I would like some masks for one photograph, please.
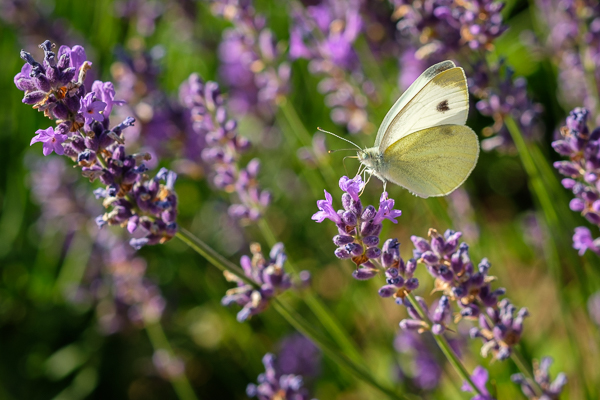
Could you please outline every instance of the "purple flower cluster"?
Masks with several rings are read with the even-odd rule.
[[[273,354],[267,353],[262,360],[266,371],[258,376],[258,385],[250,383],[247,387],[246,392],[249,397],[255,397],[261,400],[277,400],[281,399],[292,400],[309,400],[308,390],[304,387],[302,376],[289,374],[281,374],[276,371],[276,359]]]
[[[547,40],[545,44],[547,54],[554,59],[558,69],[558,83],[561,93],[560,97],[570,106],[582,104],[587,108],[593,110],[598,107],[598,93],[600,93],[600,71],[592,66],[598,65],[600,58],[600,4],[596,2],[579,2],[568,0],[537,0],[537,5],[539,18],[546,26],[548,31]],[[591,71],[585,72],[591,66]],[[600,119],[595,121],[600,124]]]
[[[515,374],[511,376],[512,381],[520,385],[524,395],[529,399],[533,400],[537,399],[552,400],[558,400],[567,382],[567,378],[564,373],[560,372],[552,382],[551,380],[549,370],[553,360],[549,357],[544,357],[539,363],[534,360],[534,378],[535,382],[533,382],[522,374]],[[540,396],[539,389],[542,392]]]
[[[487,307],[485,314],[480,314],[479,319],[479,328],[473,327],[469,333],[472,338],[481,338],[484,343],[481,350],[481,354],[486,358],[491,352],[497,360],[503,360],[509,357],[513,346],[517,344],[520,340],[523,329],[524,320],[529,314],[527,308],[522,308],[517,311],[516,307],[510,303],[509,299],[503,299],[498,304],[497,308]]]
[[[321,353],[319,349],[313,342],[302,335],[298,334],[292,334],[283,339],[280,344],[280,349],[277,360],[277,371],[282,374],[289,374],[300,375],[304,377],[314,377],[318,375],[320,370]]]
[[[507,299],[498,300],[505,293],[504,289],[491,289],[491,282],[496,278],[488,274],[491,265],[485,257],[475,269],[469,255],[467,243],[458,243],[462,233],[449,230],[442,236],[433,229],[429,230],[430,241],[413,235],[411,239],[415,245],[414,256],[418,261],[424,264],[429,272],[435,279],[435,290],[444,292],[436,308],[429,314],[433,324],[430,328],[408,301],[404,301],[411,318],[401,321],[400,326],[404,329],[432,330],[433,334],[441,334],[445,329],[445,323],[451,314],[450,301],[456,302],[460,310],[460,317],[479,320],[479,328],[473,327],[470,333],[471,337],[479,337],[483,339],[482,355],[486,356],[491,353],[495,359],[503,360],[510,356],[512,348],[519,342],[523,328],[523,320],[528,314],[527,308],[523,308],[518,311]],[[424,310],[428,309],[424,300],[418,299]]]
[[[305,10],[295,8],[290,35],[290,59],[303,58],[309,60],[309,69],[311,73],[324,76],[318,86],[319,91],[325,94],[325,104],[332,109],[331,118],[335,123],[346,126],[350,133],[369,132],[374,129],[373,124],[369,122],[366,108],[368,100],[363,93],[375,99],[374,85],[366,80],[360,69],[359,61],[353,45],[363,28],[363,21],[360,12],[361,1],[357,0],[348,1],[326,0],[317,5],[310,6]]]
[[[402,303],[406,306],[409,317],[400,321],[399,325],[402,330],[412,331],[416,331],[420,333],[430,330],[434,335],[440,335],[445,332],[447,324],[450,322],[451,312],[451,308],[449,298],[443,294],[439,300],[436,306],[430,310],[425,301],[422,297],[416,296],[415,298],[426,316],[431,320],[432,324],[431,327],[422,317],[414,306],[410,302],[407,298],[403,299]]]
[[[197,135],[180,137],[181,128],[177,124],[182,121],[179,104],[167,96],[158,83],[160,70],[158,64],[164,52],[161,47],[157,46],[149,50],[138,49],[127,52],[122,49],[117,49],[116,54],[118,60],[111,65],[111,71],[117,96],[125,101],[126,105],[117,109],[115,115],[119,118],[134,116],[137,125],[128,129],[128,148],[134,142],[141,151],[147,151],[153,156],[165,156],[172,155],[173,148],[179,146],[172,143],[178,139],[186,142],[181,145],[183,154],[188,157],[200,152],[202,143],[197,143]],[[185,172],[191,175],[190,171],[180,168]]]
[[[240,168],[238,164],[241,154],[250,148],[250,142],[237,134],[237,122],[229,117],[218,84],[211,81],[205,82],[196,74],[192,74],[187,81],[182,84],[180,90],[180,96],[182,103],[189,111],[193,129],[199,139],[206,143],[201,155],[205,165],[211,169],[213,184],[218,188],[227,192],[236,192],[240,202],[230,206],[229,213],[234,219],[245,221],[255,221],[259,219],[272,199],[269,191],[261,190],[256,179],[259,171],[260,163],[258,159],[251,160],[244,168]]]
[[[243,307],[237,315],[237,320],[242,322],[255,315],[263,311],[268,307],[270,299],[282,292],[290,288],[292,284],[290,275],[286,273],[283,267],[286,260],[283,244],[279,243],[273,246],[269,255],[269,259],[265,259],[261,251],[261,247],[257,242],[250,246],[252,257],[242,256],[240,263],[245,275],[255,283],[256,287],[242,280],[238,277],[230,273],[226,272],[224,274],[227,280],[236,283],[237,287],[228,290],[222,300],[222,304],[226,306],[235,303]]]
[[[533,102],[527,95],[527,82],[523,77],[514,78],[514,72],[502,62],[492,65],[481,62],[475,64],[473,73],[469,79],[469,90],[482,100],[476,103],[477,110],[483,115],[494,118],[494,124],[484,129],[483,134],[489,138],[482,140],[482,149],[491,150],[497,148],[508,148],[512,146],[512,138],[504,123],[505,117],[510,116],[518,123],[525,138],[532,140],[540,137],[541,133],[539,126],[539,117],[543,110],[541,104]]]
[[[109,118],[113,106],[123,104],[114,99],[115,92],[112,83],[96,81],[92,86],[92,91],[88,93],[83,83],[87,72],[91,67],[81,46],[70,48],[63,46],[59,49],[58,58],[52,50],[54,45],[46,40],[41,46],[45,54],[43,64],[38,63],[29,53],[21,50],[21,56],[26,62],[21,71],[14,79],[16,86],[25,92],[23,102],[31,105],[58,123],[57,127],[38,131],[30,143],[42,142],[44,155],[54,152],[68,156],[82,168],[82,174],[91,181],[99,180],[106,186],[95,191],[96,198],[103,198],[103,205],[111,210],[96,219],[98,225],[115,224],[126,226],[130,233],[136,232],[137,237],[131,240],[131,245],[138,248],[146,244],[162,243],[170,239],[177,232],[176,217],[176,195],[172,188],[176,175],[164,169],[152,180],[144,173],[147,169],[142,161],[149,159],[147,154],[126,155],[122,131],[135,123],[132,117],[111,128]]]
[[[226,83],[231,89],[231,104],[235,111],[246,112],[254,109],[267,116],[272,116],[275,107],[288,90],[288,83],[290,79],[291,69],[289,63],[284,61],[281,51],[273,32],[267,27],[264,16],[257,14],[250,0],[218,0],[213,2],[212,9],[215,14],[232,22],[234,26],[225,30],[223,34],[223,39],[219,47],[219,57],[222,63],[220,73]]]
[[[404,298],[405,294],[414,290],[418,287],[419,283],[418,279],[413,277],[417,264],[416,259],[411,259],[406,262],[401,258],[399,248],[400,244],[396,238],[386,240],[382,248],[381,264],[385,269],[386,285],[380,288],[378,293],[382,297],[388,297],[392,296],[398,300]]]
[[[331,194],[325,191],[325,200],[319,200],[317,204],[319,211],[313,215],[312,219],[319,223],[329,219],[337,224],[338,234],[333,239],[334,244],[338,247],[335,252],[336,257],[343,259],[350,259],[356,264],[357,268],[353,273],[353,277],[360,280],[370,279],[377,274],[378,268],[373,264],[372,260],[378,261],[382,254],[379,247],[382,224],[386,218],[397,224],[396,218],[401,215],[401,211],[393,209],[395,201],[387,198],[387,192],[382,193],[378,211],[372,204],[364,208],[358,194],[364,189],[364,183],[359,175],[352,179],[344,176],[339,180],[339,186],[345,192],[342,196],[343,209],[335,211]],[[399,274],[392,278],[394,282],[400,283],[401,276],[399,266],[394,267],[394,258],[397,254],[392,241],[387,243],[386,268],[396,269]],[[406,276],[409,281],[412,276]]]
[[[395,7],[393,17],[398,20],[397,25],[401,38],[419,46],[416,52],[417,59],[427,59],[431,61],[440,61],[462,50],[466,43],[471,50],[493,50],[493,40],[502,34],[507,28],[503,23],[501,12],[505,4],[491,0],[464,1],[458,2],[450,0],[427,0],[418,2],[405,0],[390,0]]]
[[[554,163],[554,167],[563,175],[567,177],[561,181],[565,188],[572,191],[575,196],[569,204],[572,211],[579,212],[590,222],[599,227],[600,225],[600,127],[590,132],[587,125],[590,112],[583,108],[577,108],[571,111],[566,121],[566,125],[561,130],[562,139],[555,141],[551,144],[557,153],[569,157],[569,161],[559,161]],[[600,238],[594,240],[589,229],[583,226],[576,228],[573,238],[573,247],[579,250],[579,254],[583,255],[588,249],[600,255]]]

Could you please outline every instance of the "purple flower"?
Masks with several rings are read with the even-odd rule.
[[[300,375],[306,377],[314,377],[318,375],[320,371],[321,352],[315,344],[305,337],[299,334],[292,334],[283,339],[280,344],[280,350],[277,361],[277,371],[282,374],[289,374]]]
[[[101,114],[101,111],[104,111],[107,106],[107,103],[97,100],[94,92],[89,92],[85,97],[81,99],[80,105],[83,116],[86,124],[90,125],[93,120],[100,122],[104,121],[104,114]]]
[[[329,219],[337,224],[342,222],[340,217],[337,213],[333,208],[333,202],[331,194],[324,190],[326,200],[317,200],[317,207],[321,210],[317,212],[310,218],[319,223],[323,222],[325,219]]]
[[[560,372],[552,382],[549,371],[549,369],[553,361],[551,357],[545,357],[538,363],[535,359],[533,365],[535,382],[533,382],[522,374],[515,374],[510,377],[512,381],[520,385],[523,393],[530,400],[542,399],[547,400],[558,400],[560,397],[565,385],[567,384],[567,378],[564,373]],[[539,396],[537,388],[543,393]]]
[[[334,237],[332,242],[339,247],[334,251],[337,258],[344,259],[352,259],[358,269],[352,274],[355,279],[363,280],[372,278],[378,271],[373,262],[379,260],[382,253],[378,246],[380,242],[379,236],[381,232],[383,219],[389,219],[395,223],[395,218],[401,215],[401,211],[393,209],[394,201],[387,199],[387,192],[382,195],[378,212],[373,206],[363,207],[359,194],[364,185],[360,176],[350,179],[344,175],[339,181],[340,188],[345,192],[342,196],[343,210],[334,211],[332,197],[326,190],[325,195],[326,199],[317,201],[319,211],[313,215],[312,219],[319,223],[328,218],[337,225],[339,234]],[[386,289],[381,295],[386,298],[394,293]]]
[[[86,60],[86,55],[85,50],[81,45],[76,45],[71,48],[64,45],[59,48],[58,55],[59,60],[64,54],[69,60],[69,66],[73,68],[77,72]]]
[[[566,189],[572,191],[575,197],[571,200],[569,206],[573,211],[581,213],[590,222],[600,228],[600,180],[597,172],[600,167],[600,127],[590,132],[587,125],[587,121],[590,116],[589,110],[577,108],[572,110],[566,121],[566,126],[561,129],[562,139],[554,141],[552,145],[558,153],[569,158],[569,161],[554,162],[554,167],[563,175],[569,177],[561,182]],[[589,249],[600,256],[600,239],[594,239],[590,230],[584,226],[575,228],[573,239],[573,247],[578,250],[581,256]]]
[[[105,104],[104,115],[111,115],[113,105],[124,105],[126,101],[118,100],[114,100],[115,95],[115,91],[114,86],[112,82],[103,82],[96,80],[92,85],[92,92],[100,101],[100,103],[104,102]],[[101,108],[98,106],[94,106],[97,107],[101,112]],[[86,123],[90,124],[89,123],[86,119]],[[99,121],[101,120],[94,118]],[[82,100],[85,101],[85,98]]]
[[[600,254],[600,247],[593,238],[590,231],[587,227],[576,227],[575,232],[573,236],[573,248],[578,250],[579,255],[583,255],[588,249],[592,251],[597,254]]]
[[[256,397],[260,400],[277,400],[281,399],[298,400],[309,400],[310,397],[307,390],[304,386],[302,375],[282,374],[277,371],[276,366],[276,359],[273,354],[267,353],[262,360],[266,371],[258,376],[258,385],[250,383],[247,387],[246,392],[249,397]]]
[[[124,144],[123,130],[134,125],[135,120],[129,117],[109,130],[109,116],[106,111],[107,103],[97,100],[94,92],[87,93],[83,82],[91,64],[84,60],[86,54],[81,47],[61,48],[59,60],[52,50],[54,46],[51,42],[46,41],[39,46],[45,51],[43,64],[38,63],[31,54],[21,50],[21,56],[27,65],[15,78],[16,86],[25,91],[24,103],[32,105],[58,124],[55,131],[52,127],[45,130],[39,130],[30,143],[43,142],[45,155],[55,152],[71,158],[82,170],[82,175],[92,181],[97,179],[105,185],[94,192],[97,198],[103,198],[103,204],[108,211],[96,218],[97,225],[101,227],[107,224],[124,226],[136,236],[129,241],[135,249],[148,244],[163,243],[173,237],[177,230],[177,197],[173,189],[174,175],[162,170],[152,179],[145,173],[148,169],[143,162],[150,159],[148,153],[127,154]],[[99,95],[107,99],[111,106],[115,104],[112,84],[96,82],[95,87],[100,90]],[[29,79],[23,74],[30,70]],[[160,182],[167,180],[166,185]],[[101,123],[91,123],[95,120]]]
[[[229,215],[236,220],[249,222],[258,220],[271,202],[271,193],[260,188],[257,181],[260,165],[259,159],[252,159],[245,167],[239,165],[240,156],[249,149],[251,145],[249,141],[237,133],[237,121],[229,118],[224,99],[216,82],[204,82],[197,74],[193,74],[180,86],[180,95],[183,105],[188,109],[194,138],[206,144],[201,153],[201,158],[210,172],[213,184],[218,188],[230,193],[235,191],[240,201],[231,205],[229,209]]]
[[[471,379],[473,383],[481,393],[472,398],[471,400],[493,400],[493,397],[489,393],[486,387],[487,382],[489,377],[488,371],[484,368],[478,365],[474,370],[472,376],[471,374]],[[474,390],[466,380],[460,390],[467,392],[473,392]]]
[[[67,134],[62,134],[55,132],[53,127],[50,127],[45,130],[40,130],[42,129],[36,131],[37,135],[32,138],[30,145],[39,142],[43,142],[43,154],[46,156],[50,155],[53,151],[58,155],[64,155],[64,149],[62,144],[67,138]]]
[[[228,272],[224,273],[226,280],[237,283],[237,287],[228,290],[222,300],[222,304],[226,306],[235,303],[244,307],[237,315],[238,321],[242,322],[267,309],[271,298],[290,288],[292,284],[290,275],[283,268],[286,258],[282,242],[275,244],[269,253],[269,257],[265,258],[258,243],[252,243],[250,249],[253,257],[243,256],[240,262],[245,275],[253,281],[258,287],[249,284],[238,277]]]

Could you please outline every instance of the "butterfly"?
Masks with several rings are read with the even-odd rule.
[[[388,112],[379,128],[373,147],[360,150],[357,154],[363,171],[384,181],[384,191],[387,182],[391,182],[406,188],[412,193],[423,198],[447,195],[463,184],[475,167],[479,154],[479,144],[477,136],[473,130],[465,125],[469,108],[469,98],[466,77],[462,68],[458,67],[451,61],[444,61],[430,67],[421,74],[400,97]]]

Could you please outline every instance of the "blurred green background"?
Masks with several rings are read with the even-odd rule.
[[[62,44],[84,46],[97,78],[110,81],[117,48],[131,53],[157,48],[165,55],[158,60],[160,88],[176,100],[178,87],[194,71],[205,79],[219,81],[217,47],[227,22],[213,16],[205,3],[189,1],[155,3],[159,10],[152,33],[140,35],[140,16],[120,16],[118,2],[108,1],[0,1],[0,11],[16,3],[25,4],[25,10],[0,19],[0,249],[0,399],[176,399],[170,382],[159,375],[152,363],[153,346],[144,327],[127,321],[116,333],[106,334],[100,325],[112,303],[73,289],[93,285],[103,262],[92,215],[69,207],[63,216],[43,218],[43,203],[32,195],[32,169],[43,157],[39,148],[28,144],[36,130],[49,126],[49,120],[21,103],[22,93],[13,85],[13,77],[23,65],[18,53],[22,48],[42,59],[37,45],[46,39]],[[398,225],[385,224],[382,238],[398,237],[404,259],[411,257],[410,235],[426,236],[428,228],[463,230],[475,261],[488,256],[499,287],[505,287],[514,305],[528,307],[532,315],[526,322],[521,352],[529,359],[550,355],[555,359],[554,373],[565,371],[569,378],[565,399],[585,398],[585,386],[596,399],[600,382],[598,327],[589,322],[586,299],[599,288],[598,258],[593,254],[581,259],[571,247],[572,229],[559,232],[562,246],[554,269],[548,264],[548,230],[528,187],[528,177],[516,152],[481,152],[479,164],[459,194],[451,198],[420,200],[397,186],[387,187],[403,214]],[[376,294],[380,281],[358,282],[351,278],[352,264],[335,259],[330,239],[335,233],[332,224],[319,225],[310,220],[324,189],[332,193],[336,204],[341,193],[337,186],[320,187],[315,180],[315,171],[297,158],[298,145],[285,122],[268,125],[251,115],[240,119],[240,134],[249,138],[255,147],[242,161],[258,156],[263,165],[259,178],[261,186],[272,191],[274,199],[265,216],[298,268],[311,271],[313,287],[360,346],[375,376],[401,389],[411,385],[398,377],[396,365],[408,365],[412,361],[394,351],[392,343],[405,310]],[[224,308],[219,301],[230,286],[220,272],[176,239],[164,245],[144,247],[138,254],[147,264],[146,276],[159,287],[167,303],[161,324],[176,354],[185,362],[187,376],[200,399],[245,399],[245,387],[264,370],[260,360],[267,351],[277,352],[279,341],[294,330],[271,309],[243,324],[235,321],[236,307]],[[510,2],[504,13],[510,29],[496,43],[495,56],[505,57],[518,75],[527,77],[533,99],[543,104],[545,132],[539,145],[548,162],[559,159],[549,146],[557,127],[563,124],[566,113],[556,95],[556,78],[552,64],[542,55],[530,52],[521,37],[533,29],[527,2]],[[229,195],[213,190],[203,177],[181,176],[176,185],[180,202],[178,221],[235,263],[255,240],[268,247],[256,225],[240,227],[226,217]],[[305,61],[294,61],[290,99],[311,135],[318,126],[338,132],[316,87],[319,79],[310,75]],[[382,395],[323,357],[320,377],[306,380],[311,392],[319,399],[379,399]],[[471,368],[479,364],[488,367],[500,399],[520,398],[520,390],[508,377],[517,371],[512,362],[490,363],[479,355],[480,341],[468,341],[464,362]],[[280,39],[287,39],[289,19],[286,8],[273,1],[257,1],[257,9],[268,17],[270,27]],[[446,372],[437,391],[419,394],[426,398],[468,398],[458,390],[461,384],[448,364],[442,364]],[[373,121],[379,121],[394,100],[397,68],[393,62],[381,64],[391,95],[383,100]],[[95,187],[66,167],[72,190],[86,199]],[[587,222],[558,202],[568,200],[566,191],[563,198],[552,199],[573,228]],[[365,204],[376,204],[382,187],[373,179],[362,198]],[[341,152],[327,158],[338,177],[345,174]],[[478,133],[492,121],[475,113],[468,123]],[[419,294],[427,296],[433,281],[421,269]],[[306,311],[296,295],[284,295],[301,312]],[[372,144],[373,136],[355,136],[361,146]],[[328,148],[342,148],[342,143],[327,137]],[[178,160],[162,159],[160,165],[172,167]],[[348,174],[353,174],[358,165],[347,161]],[[122,238],[127,240],[121,229],[107,227]]]

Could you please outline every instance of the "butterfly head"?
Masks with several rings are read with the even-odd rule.
[[[382,157],[380,153],[376,147],[372,147],[358,151],[357,154],[359,161],[368,169],[377,169],[381,162]]]

